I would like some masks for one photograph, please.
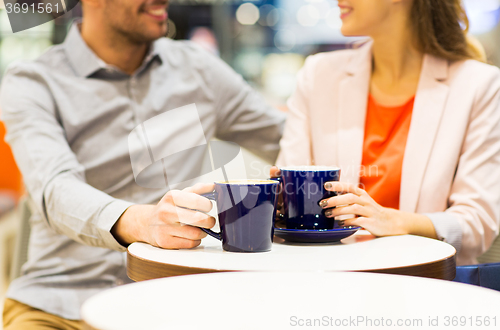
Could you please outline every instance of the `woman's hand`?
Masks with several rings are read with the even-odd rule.
[[[339,195],[331,198],[320,201],[320,206],[328,210],[324,212],[327,217],[333,217],[343,215],[355,215],[355,217],[344,221],[344,226],[361,226],[376,236],[404,235],[410,233],[410,229],[401,212],[397,210],[383,207],[374,201],[372,197],[364,190],[352,184],[336,182],[328,182],[324,185],[326,190],[339,193]]]
[[[283,195],[281,189],[279,189],[279,193],[277,197],[277,202],[276,217],[275,221],[281,221],[282,219],[281,215],[284,213],[283,210]],[[271,179],[275,178],[279,178],[281,176],[281,172],[277,166],[272,166],[270,170],[270,177]]]

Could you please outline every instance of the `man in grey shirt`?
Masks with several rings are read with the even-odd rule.
[[[198,195],[211,189],[211,185],[201,185],[168,192],[168,184],[155,185],[155,176],[146,170],[140,173],[146,166],[134,164],[133,143],[148,135],[149,123],[161,117],[165,126],[159,125],[164,139],[161,144],[171,148],[170,154],[175,153],[180,143],[196,148],[205,144],[213,137],[235,142],[271,161],[276,157],[284,119],[284,115],[268,107],[246,83],[223,62],[190,43],[161,38],[166,34],[167,3],[155,1],[117,0],[82,0],[84,21],[73,25],[64,43],[52,48],[34,62],[19,63],[10,67],[4,77],[0,94],[0,109],[8,130],[7,137],[24,177],[32,213],[29,258],[22,270],[22,276],[11,284],[4,313],[6,329],[30,329],[40,327],[40,319],[59,328],[80,327],[80,322],[69,326],[66,320],[79,320],[79,307],[90,296],[100,291],[130,281],[126,275],[125,246],[136,241],[142,241],[164,248],[190,248],[198,245],[205,235],[198,227],[212,228],[215,219],[205,214],[211,207],[211,202]],[[175,177],[175,182],[190,181],[192,169],[199,170],[200,153],[179,153],[186,158],[167,157],[158,161],[153,149],[146,149],[146,165],[157,164]],[[141,186],[137,180],[142,173],[146,178]],[[171,173],[173,168],[180,173]]]

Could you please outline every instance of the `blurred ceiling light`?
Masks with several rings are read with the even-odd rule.
[[[475,34],[481,34],[486,33],[492,30],[499,24],[500,18],[500,0],[465,0],[464,5],[469,19],[470,25],[470,33]]]
[[[272,12],[275,8],[274,6],[269,4],[265,4],[259,8],[260,13],[259,24],[264,26],[268,26],[268,22],[267,18],[270,12]]]
[[[304,58],[302,55],[290,53],[280,54],[273,53],[265,56],[262,69],[262,81],[266,92],[271,96],[281,99],[280,102],[285,102],[295,89],[296,83],[296,77],[297,73],[304,64]]]
[[[297,20],[299,24],[306,27],[315,26],[318,22],[320,18],[320,14],[318,9],[315,6],[311,5],[305,5],[300,8],[297,12]]]
[[[258,7],[251,3],[245,3],[241,5],[237,9],[236,13],[236,17],[238,22],[243,25],[253,25],[258,21],[260,17],[260,13]]]
[[[329,14],[330,8],[330,2],[322,0],[323,1],[317,1],[312,4],[317,10],[319,14],[319,18],[322,19],[326,19],[327,15]],[[337,6],[333,6],[337,8],[339,7]]]
[[[280,12],[278,9],[274,9],[270,12],[269,12],[266,18],[267,22],[267,25],[273,27],[271,26],[275,26],[279,22],[280,18]]]
[[[290,51],[296,44],[296,37],[295,35],[292,31],[284,29],[277,32],[274,39],[274,43],[276,47],[277,48],[282,51],[287,52],[285,51]]]
[[[242,73],[244,77],[248,79],[252,79],[260,77],[262,70],[262,64],[264,59],[264,55],[257,51],[246,51],[248,52],[243,52],[237,55],[235,59],[235,65],[238,72]]]

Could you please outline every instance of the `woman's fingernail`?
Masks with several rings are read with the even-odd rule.
[[[319,203],[320,207],[325,208],[327,205],[328,207],[328,201],[326,200],[321,200]]]
[[[330,217],[332,215],[332,211],[331,210],[327,210],[326,212],[325,210],[325,216]]]
[[[328,182],[324,184],[324,187],[327,189],[329,189],[333,187],[332,183]]]

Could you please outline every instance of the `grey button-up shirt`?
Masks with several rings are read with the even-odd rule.
[[[169,173],[168,181],[191,183],[193,171],[201,171],[202,153],[189,151],[201,147],[213,138],[232,141],[272,161],[276,157],[285,115],[272,109],[235,73],[224,63],[189,42],[174,41],[163,38],[154,42],[142,66],[131,76],[103,62],[88,47],[81,37],[78,28],[74,24],[64,44],[53,47],[36,61],[19,63],[10,67],[3,78],[0,94],[0,109],[8,131],[6,139],[12,148],[26,184],[32,216],[30,220],[32,227],[28,260],[22,270],[23,275],[10,285],[8,297],[42,310],[70,319],[79,319],[79,309],[84,300],[102,290],[127,282],[125,250],[110,233],[110,229],[125,210],[134,203],[156,203],[168,190],[168,184],[156,178],[158,173]]]

